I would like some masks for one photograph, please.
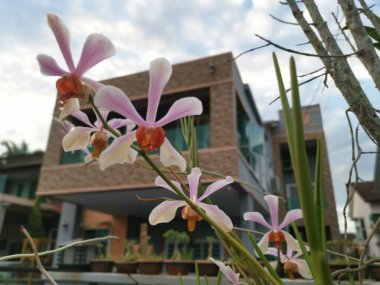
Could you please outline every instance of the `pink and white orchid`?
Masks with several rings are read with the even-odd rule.
[[[57,80],[56,85],[58,92],[60,102],[63,103],[63,109],[60,116],[60,120],[72,113],[80,109],[78,98],[85,98],[85,92],[83,82],[95,91],[103,85],[82,75],[98,63],[115,54],[115,49],[112,43],[103,34],[93,34],[89,35],[84,44],[81,56],[76,67],[72,57],[70,46],[70,35],[69,31],[59,16],[49,13],[47,16],[48,24],[53,32],[68,68],[67,71],[58,66],[54,58],[50,56],[41,54],[37,58],[40,68],[42,74],[50,76],[60,76],[61,78]]]
[[[198,198],[198,190],[199,180],[202,173],[200,169],[197,167],[192,169],[190,174],[188,175],[189,191],[189,197],[193,203],[199,207],[216,223],[224,230],[228,232],[232,230],[233,226],[231,219],[221,210],[217,206],[204,203],[202,201],[213,193],[232,183],[233,179],[229,176],[222,180],[217,181],[209,185],[206,189],[203,195]],[[172,221],[176,214],[178,208],[183,207],[181,214],[183,219],[188,221],[188,229],[190,232],[194,230],[197,222],[203,218],[196,212],[183,200],[167,200],[155,207],[149,215],[149,223],[152,225],[156,225],[160,223],[166,223]],[[175,193],[175,192],[162,178],[158,176],[155,181],[155,185],[162,187]],[[179,182],[173,181],[172,182],[179,190],[183,192]]]
[[[273,243],[276,248],[280,248],[285,240],[288,246],[294,249],[299,249],[299,244],[288,232],[281,230],[292,222],[301,218],[302,218],[302,211],[299,209],[294,209],[288,212],[285,217],[281,224],[279,224],[278,219],[278,197],[273,195],[266,195],[264,198],[268,204],[272,224],[270,224],[266,221],[261,213],[257,212],[246,212],[243,217],[245,221],[246,220],[257,222],[265,227],[270,230],[270,231],[265,234],[259,242],[258,245],[263,252],[267,251],[269,242]]]
[[[172,67],[166,58],[159,58],[151,62],[149,71],[150,75],[150,82],[146,120],[142,118],[124,92],[116,87],[108,86],[103,87],[98,90],[95,97],[95,102],[96,106],[116,112],[135,122],[138,127],[136,131],[129,135],[120,137],[109,147],[100,160],[100,165],[102,169],[114,164],[125,162],[125,155],[122,154],[136,139],[142,149],[146,151],[151,151],[160,148],[160,159],[164,166],[177,165],[183,172],[186,168],[186,161],[173,147],[166,137],[162,127],[167,124],[174,121],[187,116],[200,115],[203,109],[201,101],[197,98],[193,97],[188,97],[180,99],[173,103],[167,114],[156,122],[156,116],[159,103],[163,90],[169,79],[172,72]]]
[[[215,260],[214,258],[211,258],[209,259],[213,262],[218,266],[220,270],[231,283],[233,285],[247,284],[244,282],[239,282],[239,279],[240,273],[236,273],[232,270],[230,266],[226,266],[223,262]]]
[[[93,147],[91,158],[94,159],[98,158],[101,153],[108,145],[108,138],[115,136],[103,127],[101,120],[99,118],[92,124],[85,112],[77,111],[71,114],[72,117],[78,120],[86,126],[80,126],[72,127],[63,138],[62,144],[64,151],[86,150],[88,145]],[[112,119],[107,122],[114,130],[126,126],[127,133],[131,131],[135,126],[131,120],[127,119]],[[133,160],[137,156],[137,152],[132,149],[128,149],[128,156]],[[102,116],[106,121],[107,119],[109,111],[101,111]]]
[[[294,275],[297,271],[303,278],[308,279],[312,279],[313,277],[311,273],[310,269],[306,261],[303,259],[297,258],[302,255],[302,252],[298,251],[293,255],[293,251],[292,249],[288,247],[286,255],[284,254],[280,251],[280,261],[284,266],[284,270],[288,275],[290,279],[294,279]],[[277,255],[278,249],[274,248],[269,248],[265,254],[267,254],[272,255],[277,257]],[[272,267],[275,268],[277,267],[277,261],[273,262],[271,262]]]

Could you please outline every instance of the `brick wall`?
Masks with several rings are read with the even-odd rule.
[[[326,225],[330,226],[331,234],[333,239],[340,239],[338,221],[336,209],[335,198],[333,188],[332,180],[327,151],[327,149],[323,132],[319,131],[320,132],[313,132],[305,133],[305,140],[322,139],[324,145],[323,162],[323,175],[324,183],[323,187],[325,191],[326,199],[328,202],[328,207],[326,210],[326,215],[325,217]],[[280,149],[280,145],[287,142],[286,137],[282,135],[273,137],[273,157],[275,174],[279,177],[280,183],[281,192],[284,197],[285,195],[285,189],[283,189],[283,179],[281,161],[281,153]]]
[[[178,64],[173,66],[173,74],[164,92],[164,96],[170,94],[202,88],[209,88],[210,92],[211,130],[211,148],[201,150],[200,155],[201,167],[227,175],[237,176],[236,125],[234,115],[234,98],[235,90],[232,78],[232,65],[229,61],[233,56],[229,53]],[[53,118],[46,152],[44,158],[38,191],[39,195],[50,195],[56,193],[103,191],[108,190],[149,187],[153,186],[153,177],[154,173],[142,167],[135,165],[115,165],[102,172],[96,164],[85,167],[81,164],[60,165],[61,144],[64,133],[60,124]],[[105,84],[111,84],[120,88],[133,100],[146,98],[149,85],[149,76],[147,71],[104,81]],[[58,103],[55,107],[54,116],[58,117],[60,112]],[[211,181],[217,178],[204,177]],[[81,102],[83,107],[86,102]]]

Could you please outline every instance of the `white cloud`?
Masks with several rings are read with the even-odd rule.
[[[250,48],[257,47],[264,44],[255,34],[259,34],[289,48],[311,51],[307,45],[301,46],[295,45],[305,42],[305,37],[298,27],[281,24],[269,17],[270,13],[284,20],[295,22],[287,7],[275,1],[211,1],[207,0],[191,1],[141,1],[63,0],[58,2],[51,1],[33,2],[33,12],[26,13],[11,6],[4,6],[0,12],[0,28],[4,39],[0,44],[0,78],[2,78],[0,95],[1,117],[0,139],[26,140],[33,149],[45,148],[55,97],[54,83],[56,78],[48,78],[39,74],[35,56],[40,53],[50,54],[64,67],[64,62],[53,36],[46,23],[45,12],[53,11],[61,15],[71,32],[73,52],[75,59],[79,58],[83,43],[88,35],[93,32],[103,33],[114,42],[117,50],[117,56],[103,62],[90,71],[87,75],[95,79],[111,78],[147,69],[151,60],[160,56],[165,56],[175,63],[222,52],[231,51],[236,55]],[[301,88],[304,103],[320,103],[325,126],[331,167],[337,199],[341,205],[344,198],[344,184],[350,159],[350,142],[344,112],[347,106],[332,82],[328,81],[329,88],[322,91],[323,78]],[[268,105],[278,94],[271,52],[276,51],[282,69],[285,82],[289,81],[288,63],[290,55],[271,46],[245,55],[236,60],[243,80],[251,86],[254,96],[263,119],[277,119],[277,112],[280,107],[279,102]],[[322,66],[318,59],[296,56],[299,74],[310,72]],[[328,15],[336,9],[336,4],[328,0],[317,2],[322,7],[323,15]],[[380,98],[371,84],[363,86],[368,90],[372,101],[380,105]],[[355,62],[354,66],[360,79],[368,78],[367,72]],[[373,159],[365,157],[361,166],[369,174]],[[366,149],[372,146],[367,143],[363,143]],[[17,27],[14,23],[20,23],[21,27]]]

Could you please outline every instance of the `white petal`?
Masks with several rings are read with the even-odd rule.
[[[65,135],[62,141],[62,144],[64,151],[71,151],[83,149],[87,147],[88,145],[91,133],[95,131],[97,131],[92,128],[84,127],[76,127],[69,132]]]
[[[258,247],[260,248],[263,253],[268,251],[269,240],[269,236],[270,232],[267,232],[261,239],[258,243]]]
[[[178,208],[186,205],[186,202],[177,200],[173,201],[165,201],[161,203],[153,209],[149,216],[149,223],[152,225],[156,225],[160,223],[165,223],[169,222],[174,219],[175,216]]]
[[[72,113],[80,110],[80,107],[79,100],[75,98],[69,98],[64,105],[59,118],[60,121],[71,114]]]
[[[122,164],[126,162],[130,162],[130,157],[128,157],[128,150],[135,139],[135,132],[132,132],[125,135],[119,137],[115,139],[109,147],[102,151],[99,157],[99,161],[100,169],[103,170],[108,167],[115,164]]]
[[[285,235],[285,239],[287,244],[287,247],[295,251],[301,251],[300,245],[299,244],[297,240],[291,235],[287,232],[282,230],[280,231]]]
[[[166,137],[163,144],[160,148],[160,160],[162,164],[166,167],[172,166],[174,165],[178,166],[183,173],[186,169],[186,161],[175,149],[171,144],[167,138]]]
[[[198,201],[197,205],[202,208],[209,217],[225,231],[228,232],[232,230],[233,226],[233,224],[230,218],[220,209],[215,205],[206,204]]]
[[[306,261],[302,259],[292,259],[291,262],[293,262],[296,264],[297,264],[299,274],[304,278],[307,279],[312,279],[313,277],[309,267]]]
[[[240,273],[236,273],[232,270],[230,266],[226,266],[223,262],[215,260],[215,259],[211,257],[210,260],[216,264],[219,268],[220,270],[233,285],[238,285],[239,283],[239,277]]]
[[[167,184],[163,179],[162,177],[158,176],[157,176],[155,180],[155,185],[166,189],[174,193],[174,194],[178,194],[172,189],[172,187]],[[171,182],[177,187],[175,188],[179,189],[182,193],[183,191],[180,184],[176,181],[171,180]]]

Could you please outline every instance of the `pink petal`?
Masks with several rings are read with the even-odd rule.
[[[269,240],[269,236],[270,232],[267,232],[261,239],[258,243],[259,244],[257,244],[259,248],[260,248],[263,253],[268,251]]]
[[[197,115],[201,114],[203,110],[202,103],[198,98],[194,97],[187,97],[178,100],[175,102],[173,104],[166,115],[157,122],[156,121],[155,125],[160,127],[165,125],[171,122],[187,116]]]
[[[238,285],[239,283],[239,277],[240,273],[236,273],[232,270],[230,266],[226,266],[223,262],[215,260],[215,259],[211,257],[210,260],[216,264],[219,268],[220,270],[233,285]]]
[[[61,123],[63,128],[65,132],[66,133],[67,133],[73,129],[75,127],[74,124],[73,125],[70,121],[64,120]]]
[[[263,198],[267,201],[269,207],[270,217],[271,215],[271,220],[273,228],[278,228],[278,197],[273,195],[267,195]]]
[[[191,173],[187,176],[189,184],[190,194],[190,199],[193,199],[193,197],[197,198],[197,194],[198,190],[199,180],[202,173],[201,172],[200,168],[196,167],[194,168],[192,168]]]
[[[86,148],[88,145],[91,133],[95,131],[97,131],[92,128],[84,127],[76,127],[65,135],[62,141],[62,145],[65,152],[69,151],[80,150]]]
[[[82,75],[87,71],[98,63],[112,56],[116,53],[115,48],[110,40],[101,34],[90,34],[84,44],[81,56],[75,72],[78,76]]]
[[[107,122],[107,119],[110,112],[109,110],[100,109],[99,112],[100,112],[100,116]],[[94,126],[98,127],[96,128],[101,128],[103,124],[101,120],[101,119],[96,112],[94,112],[96,117],[96,121],[94,122]]]
[[[303,217],[302,212],[300,209],[293,209],[295,210],[290,210],[286,215],[283,221],[279,226],[279,229],[281,229],[285,227],[294,221],[295,221],[302,218]]]
[[[302,259],[293,259],[290,261],[296,264],[297,264],[299,274],[304,278],[307,279],[313,279],[313,277],[309,267],[306,261]]]
[[[41,73],[48,76],[62,76],[69,73],[59,67],[55,60],[55,59],[50,56],[41,54],[37,56],[37,60],[39,64],[40,70]]]
[[[128,156],[128,150],[135,139],[135,131],[130,133],[126,134],[115,139],[110,146],[103,151],[100,155],[99,160],[99,164],[101,171],[108,167],[115,164],[131,163],[131,157]]]
[[[107,109],[108,110],[113,111],[122,115],[127,118],[131,119],[133,121],[138,125],[145,125],[145,122],[138,113],[127,96],[121,89],[111,86],[104,86],[99,89],[96,94],[94,100],[96,106]]]
[[[61,120],[75,112],[80,110],[80,106],[79,101],[77,98],[72,98],[68,100],[67,100],[62,109],[59,119],[61,122]]]
[[[81,111],[79,111],[72,113],[71,116],[77,119],[82,122],[91,127],[94,127],[94,125],[90,122],[88,117],[87,114]]]
[[[111,119],[111,120],[107,122],[111,128],[115,129],[131,125],[135,126],[134,122],[128,119]]]
[[[155,121],[159,102],[164,88],[170,78],[172,72],[172,68],[169,62],[166,58],[159,58],[151,62],[149,71],[150,77],[150,82],[148,100],[147,115],[146,120],[148,124],[153,124]]]
[[[228,176],[225,178],[227,179],[219,180],[209,185],[204,193],[198,200],[201,201],[209,196],[215,192],[225,187],[225,186],[230,184],[234,182],[233,181],[232,177]]]
[[[160,160],[162,164],[166,167],[173,166],[173,165],[177,166],[183,173],[186,169],[186,161],[176,150],[171,144],[167,138],[166,137],[163,144],[160,148]]]
[[[182,201],[176,201],[178,200],[174,201],[165,201],[161,203],[153,209],[149,216],[149,223],[152,225],[156,225],[160,223],[167,223],[174,219],[175,216],[178,208],[186,205],[186,202]]]
[[[166,189],[176,194],[177,194],[163,179],[159,176],[157,176],[155,180],[155,185]],[[171,180],[171,182],[176,186],[177,190],[178,188],[182,193],[183,191],[180,184],[176,181]]]
[[[245,214],[244,212],[243,218],[244,220],[253,221],[258,223],[262,225],[271,230],[272,228],[272,226],[266,222],[266,221],[261,213],[257,212],[246,212]]]
[[[94,91],[96,92],[98,90],[102,87],[105,86],[105,85],[99,82],[83,76],[82,75],[81,80],[84,84],[85,82],[85,85],[89,87]]]
[[[203,209],[207,215],[225,231],[228,232],[232,230],[233,226],[233,224],[230,218],[221,210],[215,205],[206,204],[198,201],[197,205]]]
[[[49,13],[47,16],[48,20],[48,24],[53,32],[58,44],[67,65],[71,73],[74,72],[75,67],[74,65],[70,47],[70,35],[69,31],[59,16],[55,15],[56,14]]]

